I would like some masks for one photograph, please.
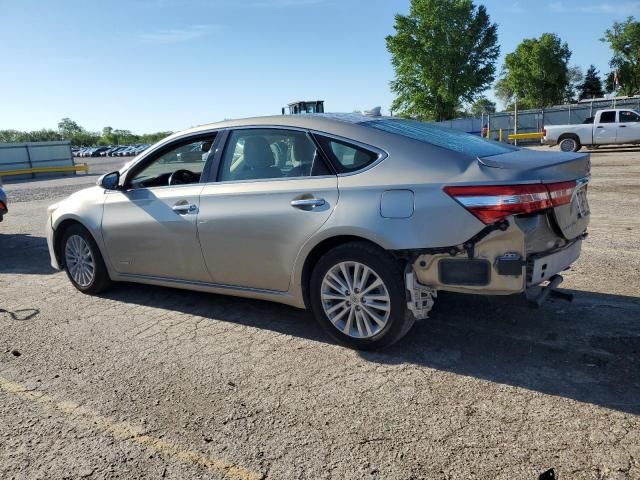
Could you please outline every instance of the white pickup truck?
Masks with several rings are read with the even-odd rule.
[[[640,144],[640,113],[627,109],[598,110],[595,116],[587,118],[582,124],[545,126],[543,132],[543,143],[550,145],[559,144],[561,150],[565,152],[576,152],[583,146],[589,147],[613,144]]]

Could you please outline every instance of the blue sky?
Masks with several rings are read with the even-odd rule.
[[[223,119],[277,113],[290,100],[318,97],[325,100],[327,111],[351,111],[381,105],[386,112],[393,98],[388,85],[394,75],[383,38],[393,32],[394,13],[407,13],[410,0],[0,0],[0,128],[32,129],[55,128],[60,118],[68,116],[90,130],[98,130],[107,125],[140,133],[161,130],[176,130]],[[537,1],[488,0],[484,2],[493,20],[498,23],[503,57],[523,39],[554,31],[567,41],[574,54],[571,62],[586,68],[592,62],[605,74],[611,52],[599,41],[606,27],[630,14],[640,18],[640,1],[581,0]]]

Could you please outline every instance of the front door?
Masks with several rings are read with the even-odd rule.
[[[304,131],[272,128],[252,128],[231,131],[222,154],[218,182],[206,184],[201,194],[198,218],[198,231],[204,257],[213,282],[217,284],[277,291],[288,291],[292,271],[298,254],[304,244],[330,217],[338,201],[337,177],[330,172],[311,138]]]
[[[200,179],[213,138],[203,138],[199,136],[197,140],[191,139],[179,141],[169,145],[136,165],[126,174],[122,191],[108,191],[105,199],[102,226],[103,236],[107,251],[114,269],[120,274],[208,282],[209,276],[205,266],[197,236],[196,220],[199,208],[199,199],[203,186]]]
[[[617,143],[621,144],[628,143],[640,143],[640,115],[633,111],[620,111],[619,113],[618,136]]]

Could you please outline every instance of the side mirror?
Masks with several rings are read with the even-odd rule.
[[[119,188],[120,174],[118,170],[114,172],[108,173],[100,177],[97,182],[97,185],[107,190],[118,190]]]

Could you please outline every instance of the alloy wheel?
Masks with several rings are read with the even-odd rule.
[[[577,145],[575,140],[571,138],[567,138],[569,139],[564,139],[561,143],[560,147],[563,152],[571,152],[575,151]]]
[[[88,287],[93,281],[95,274],[95,262],[90,248],[85,239],[78,235],[72,235],[67,240],[65,248],[65,255],[66,265],[70,275],[77,284],[82,287]]]
[[[327,317],[335,327],[344,334],[354,338],[363,339],[370,338],[378,334],[388,324],[391,308],[391,300],[388,290],[380,276],[369,267],[361,263],[353,261],[345,261],[334,265],[324,276],[321,287],[321,297],[323,310]]]

